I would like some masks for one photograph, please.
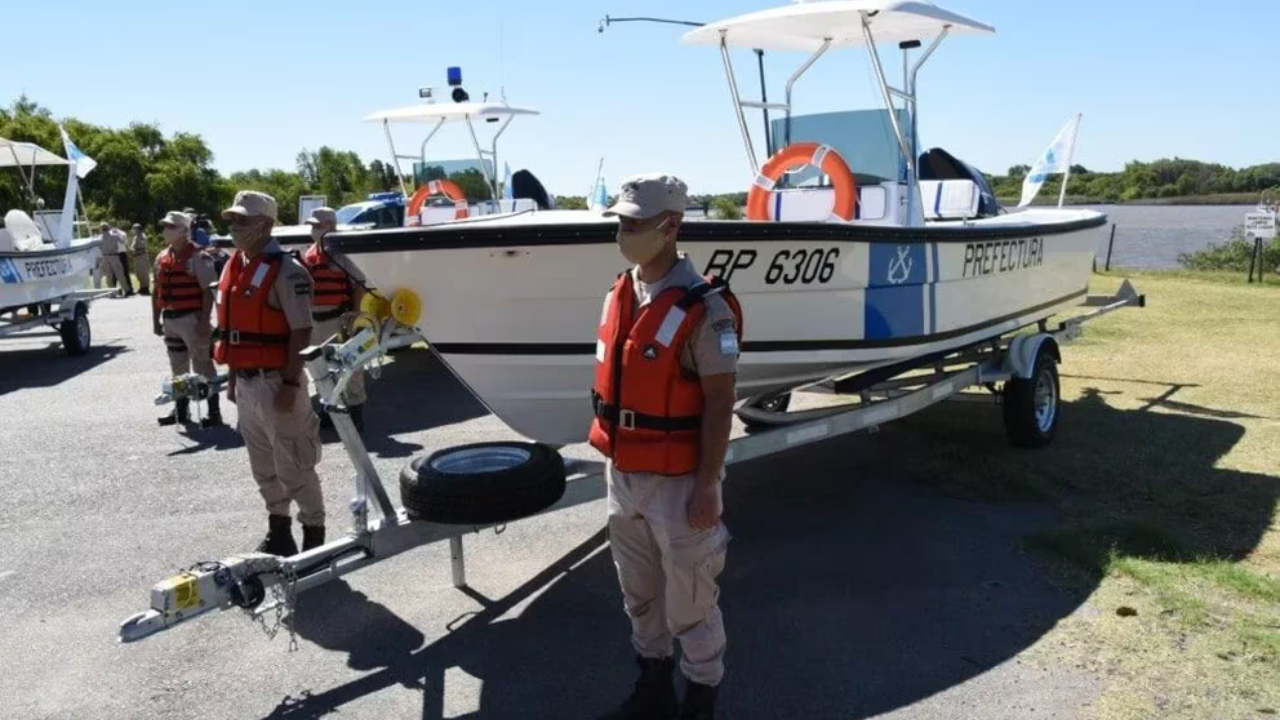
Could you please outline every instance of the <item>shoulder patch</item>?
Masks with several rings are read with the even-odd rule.
[[[307,296],[312,294],[312,285],[308,282],[295,282],[293,285],[293,290],[296,296]]]
[[[721,333],[735,331],[735,321],[730,318],[718,320],[712,323],[711,328],[712,332]]]
[[[721,355],[727,357],[736,357],[739,353],[739,344],[736,332],[719,333],[719,342]]]

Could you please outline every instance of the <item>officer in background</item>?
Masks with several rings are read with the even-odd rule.
[[[127,282],[124,268],[120,261],[120,255],[126,239],[123,233],[106,222],[100,224],[100,258],[99,262],[100,274],[95,276],[95,288],[100,286],[99,277],[105,276],[109,287],[119,288],[118,295],[127,297],[132,294],[131,284]]]
[[[296,502],[303,533],[303,551],[323,545],[325,537],[323,496],[315,468],[321,457],[319,422],[307,396],[301,353],[311,343],[313,283],[306,269],[270,236],[277,217],[277,202],[270,196],[256,191],[239,191],[231,207],[222,212],[236,249],[227,263],[218,284],[217,305],[219,337],[214,350],[217,362],[228,365],[228,399],[238,404],[239,430],[247,446],[251,470],[269,513],[267,534],[257,550],[280,556],[293,556],[298,550],[292,531],[291,504]]]
[[[620,218],[618,241],[622,255],[636,267],[620,276],[606,300],[598,336],[599,358],[593,394],[595,414],[589,442],[609,458],[607,473],[609,534],[641,673],[631,696],[607,718],[641,720],[676,717],[676,697],[673,680],[673,637],[680,639],[687,689],[679,711],[680,720],[709,720],[714,717],[717,688],[724,674],[725,631],[718,603],[717,578],[723,569],[729,535],[721,520],[724,464],[731,428],[742,317],[738,303],[722,282],[701,277],[689,258],[677,252],[676,241],[687,202],[686,184],[669,175],[644,175],[626,181],[616,204],[605,213]]]
[[[345,326],[359,306],[364,293],[365,277],[355,266],[341,258],[334,259],[323,247],[323,239],[326,234],[335,231],[337,226],[336,211],[327,207],[315,208],[306,222],[310,227],[313,243],[300,258],[311,274],[314,284],[312,345],[320,345],[334,335],[346,337]],[[358,429],[363,430],[363,405],[366,399],[364,372],[356,370],[343,393],[343,402],[349,410],[350,417]],[[331,424],[326,417],[322,417],[322,425]]]
[[[214,303],[212,286],[217,279],[211,262],[201,254],[190,240],[191,218],[183,212],[170,211],[161,222],[162,234],[168,246],[158,254],[155,264],[156,291],[152,297],[153,333],[164,338],[173,377],[181,376],[193,371],[211,381],[217,374],[210,353],[211,331],[210,316]],[[157,421],[163,426],[190,422],[189,398],[176,399],[173,412]],[[218,393],[210,393],[208,400],[208,416],[201,421],[205,427],[223,425]]]
[[[148,253],[147,239],[141,224],[135,223],[132,227],[132,234],[129,238],[127,251],[133,258],[132,266],[139,282],[138,295],[149,295],[150,289],[151,264]]]

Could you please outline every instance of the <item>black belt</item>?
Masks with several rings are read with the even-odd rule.
[[[638,413],[605,403],[601,397],[593,392],[592,402],[595,415],[603,420],[625,429],[640,429],[666,432],[695,431],[701,428],[701,416],[677,417],[656,416]]]
[[[268,368],[253,368],[251,369],[238,369],[234,371],[237,377],[243,379],[251,379],[261,377],[265,378],[272,374],[279,374],[282,372],[278,369]]]
[[[166,319],[176,319],[188,316],[198,311],[194,309],[184,310],[170,310],[166,309],[162,311],[162,317]]]
[[[225,330],[217,327],[213,332],[213,338],[219,341],[226,340],[229,344],[234,345],[245,343],[250,343],[270,345],[288,345],[291,335],[281,335],[245,332],[234,330]]]
[[[342,316],[350,310],[350,306],[341,306],[327,311],[313,311],[312,316],[314,321],[318,322],[322,322],[334,319]]]

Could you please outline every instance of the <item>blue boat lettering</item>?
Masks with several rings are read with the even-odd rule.
[[[22,262],[26,276],[31,279],[43,279],[62,276],[71,273],[71,262],[65,257],[45,260],[26,260]]]
[[[975,277],[1027,269],[1042,266],[1044,258],[1044,246],[1041,238],[1020,238],[1009,240],[966,244],[963,272],[962,277]]]

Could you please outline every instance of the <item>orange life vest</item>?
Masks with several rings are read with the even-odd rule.
[[[742,313],[739,304],[722,280],[715,278],[691,288],[673,287],[665,290],[637,312],[632,276],[628,271],[619,278],[611,292],[598,333],[596,377],[592,397],[595,414],[589,437],[590,443],[623,472],[649,472],[673,476],[694,472],[698,468],[701,420],[705,400],[699,378],[690,376],[681,365],[680,356],[690,337],[705,315],[705,297],[719,293],[729,304],[735,316],[737,330],[741,335]]]
[[[219,282],[216,305],[218,324],[218,339],[214,348],[214,358],[218,363],[230,366],[233,370],[248,369],[283,369],[287,366],[290,328],[283,310],[270,307],[268,299],[272,287],[281,269],[283,254],[261,253],[246,263],[243,253],[236,251],[226,265]]]
[[[331,261],[328,255],[317,244],[313,244],[301,255],[301,260],[312,276],[314,283],[313,306],[326,307],[332,306],[344,312],[352,308],[353,297],[351,281],[347,272]]]
[[[174,311],[185,311],[200,310],[203,306],[202,300],[204,291],[195,275],[187,271],[197,248],[189,242],[186,246],[180,253],[175,253],[171,247],[164,249],[159,256],[158,271],[156,278],[156,297],[158,306],[163,310]]]

